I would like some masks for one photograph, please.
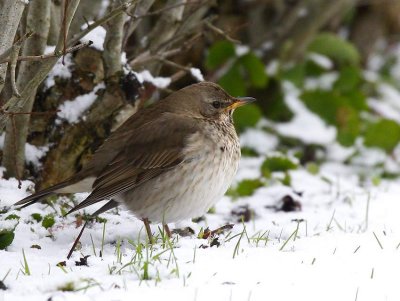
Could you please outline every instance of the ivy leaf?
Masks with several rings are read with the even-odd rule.
[[[241,71],[240,65],[236,62],[229,70],[229,71],[222,76],[219,80],[218,83],[231,95],[235,97],[241,96],[245,96],[246,94],[246,88]]]
[[[14,231],[15,230],[1,230],[0,233],[0,250],[3,250],[7,248],[13,241],[15,236]]]
[[[351,65],[355,66],[359,65],[360,61],[360,55],[357,49],[354,45],[335,34],[329,33],[321,33],[315,37],[315,38],[310,44],[308,48],[309,52],[315,52],[326,56],[330,58],[335,62],[340,65]]]
[[[209,49],[208,56],[207,56],[205,64],[208,69],[215,69],[220,66],[224,63],[230,58],[235,56],[235,49],[234,45],[230,42],[226,41],[218,41]]]
[[[261,110],[257,105],[253,104],[248,104],[244,106],[239,108],[234,112],[233,116],[234,124],[236,128],[239,132],[241,132],[246,128],[255,126],[261,118],[262,114]]]
[[[289,158],[285,156],[281,155],[276,155],[278,156],[273,156],[266,158],[261,167],[261,171],[264,176],[266,177],[270,177],[272,172],[278,172],[276,171],[286,172],[290,170],[297,169],[298,165]]]
[[[47,229],[51,227],[55,224],[55,220],[53,215],[51,214],[49,214],[44,217],[42,222],[42,226]]]
[[[388,152],[392,151],[397,145],[400,141],[400,125],[394,121],[386,119],[383,119],[378,122],[374,124],[370,124],[366,130],[364,140],[364,144],[369,147],[377,147],[382,149]]]
[[[268,81],[268,78],[265,71],[265,66],[263,62],[256,55],[252,53],[249,53],[239,58],[240,63],[241,63],[247,72],[248,73],[251,84],[256,88],[263,88],[267,85]]]
[[[233,197],[240,197],[251,196],[254,192],[257,189],[265,185],[258,179],[245,179],[238,183],[238,185],[234,188],[229,190],[227,194]]]

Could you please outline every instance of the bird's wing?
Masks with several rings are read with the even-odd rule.
[[[117,194],[134,188],[172,168],[183,162],[186,158],[184,152],[188,139],[194,134],[199,131],[197,123],[193,119],[170,113],[163,113],[160,117],[134,130],[128,136],[123,134],[124,144],[115,157],[100,173],[93,185],[93,191],[85,200],[71,210],[70,213],[98,202],[102,200],[111,198]],[[112,140],[118,140],[116,136]]]

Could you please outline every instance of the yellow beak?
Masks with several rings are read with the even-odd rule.
[[[234,99],[233,103],[226,107],[226,110],[233,110],[239,107],[255,101],[256,101],[256,99],[252,97],[239,97],[235,99]]]

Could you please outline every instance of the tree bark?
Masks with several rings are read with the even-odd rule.
[[[16,32],[18,28],[20,21],[25,5],[23,1],[19,0],[5,0],[2,4],[2,8],[0,11],[0,55],[12,46]],[[4,87],[7,71],[8,63],[3,63],[5,64],[0,64],[0,93]]]
[[[20,177],[24,171],[25,151],[25,145],[28,133],[28,129],[30,118],[30,114],[14,115],[7,123],[5,140],[3,152],[3,165],[7,171],[7,175],[13,177]],[[50,1],[32,1],[28,7],[27,22],[27,29],[34,32],[34,37],[27,40],[23,48],[22,55],[39,55],[44,53],[46,47],[50,23]],[[37,61],[25,61],[20,64],[17,83],[18,89],[23,89],[25,83],[34,77],[41,67],[41,63]],[[21,112],[31,112],[36,93],[36,88],[31,93],[27,100],[21,108]]]

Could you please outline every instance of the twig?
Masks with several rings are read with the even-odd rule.
[[[91,41],[87,41],[72,47],[67,48],[66,50],[61,52],[59,51],[55,51],[52,53],[34,56],[19,56],[16,61],[38,61],[51,58],[58,57],[62,56],[63,55],[77,51],[85,47],[89,46],[94,43]],[[11,61],[8,59],[5,60],[0,62],[1,63]]]
[[[65,65],[65,59],[67,44],[67,31],[68,33],[67,26],[67,13],[69,2],[69,0],[64,0],[63,21],[62,19],[63,25],[63,53],[62,64]]]
[[[130,1],[125,3],[121,5],[112,11],[108,14],[91,24],[84,30],[83,31],[76,34],[68,43],[68,45],[73,45],[95,28],[107,22],[111,19],[120,14],[125,12],[128,8],[135,4],[139,0],[132,0]]]
[[[13,115],[10,116],[11,119],[13,136],[13,141],[14,157],[14,161],[15,167],[16,177],[18,181],[18,188],[21,189],[22,185],[21,179],[18,168],[17,167],[17,157],[16,159],[17,153],[17,142],[16,134],[17,132],[15,122],[15,116]]]
[[[163,51],[163,52],[152,55],[149,50],[141,54],[131,61],[129,64],[132,68],[143,65],[144,64],[150,61],[160,58],[166,59],[167,58],[173,56],[182,52],[190,48],[199,37],[202,36],[202,33],[198,33],[189,40],[179,47],[169,50]]]
[[[241,44],[241,41],[235,39],[231,37],[225,32],[221,29],[215,26],[209,22],[208,21],[204,24],[210,29],[219,35],[220,35],[226,39],[227,40],[233,43],[237,44]]]
[[[33,32],[31,31],[27,33],[22,37],[15,42],[12,46],[7,49],[4,53],[0,54],[0,64],[6,62],[8,61],[6,60],[10,55],[12,52],[14,47],[19,45],[20,47],[24,41],[33,35]]]
[[[79,241],[83,232],[87,225],[88,221],[86,221],[74,242],[67,256],[67,259],[71,259],[70,258],[72,254],[75,249],[75,248]]]
[[[10,57],[10,69],[11,81],[11,85],[14,96],[19,97],[21,96],[17,88],[16,83],[16,72],[17,61],[21,45],[16,43],[12,48],[12,51]]]
[[[190,72],[190,65],[188,66],[184,66],[174,62],[161,57],[156,57],[156,59],[166,65],[168,65],[175,68],[186,71],[186,72]]]
[[[169,10],[182,6],[199,4],[203,5],[204,4],[210,1],[208,0],[204,1],[196,1],[180,3],[174,5],[170,5],[166,7],[150,12],[141,15],[137,15],[130,13],[128,12],[130,11],[125,11],[125,13],[131,17],[132,17],[133,20],[137,20],[143,18],[152,16],[157,15]]]

